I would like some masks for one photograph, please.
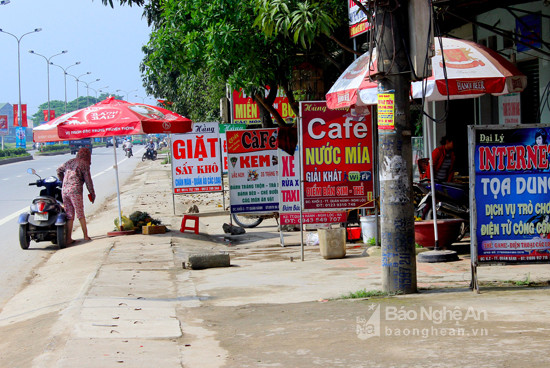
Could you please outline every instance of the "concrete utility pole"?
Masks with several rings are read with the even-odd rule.
[[[377,51],[379,92],[394,91],[394,128],[379,130],[378,141],[378,159],[380,180],[382,269],[382,280],[384,292],[416,293],[417,289],[414,220],[414,208],[412,192],[412,147],[411,142],[412,130],[409,95],[411,85],[410,68],[407,57],[408,39],[408,0],[377,0],[375,11]]]

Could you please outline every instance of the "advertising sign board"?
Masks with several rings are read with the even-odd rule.
[[[219,136],[218,123],[193,123],[193,131],[183,134],[174,134],[172,138],[172,174],[174,193],[185,193],[210,192],[223,191],[222,182],[221,155],[219,141]]]
[[[0,115],[0,135],[8,135],[9,131],[8,124],[8,115]]]
[[[469,126],[470,154],[475,166],[470,168],[470,200],[473,210],[472,221],[472,260],[475,264],[549,262],[550,258],[550,146],[548,142],[549,125],[534,125],[506,126]]]
[[[246,130],[226,131],[229,167],[230,201],[230,207],[231,213],[245,213],[249,212],[262,213],[278,212],[279,208],[277,139],[277,129],[250,129]]]
[[[346,209],[360,207],[373,207],[373,179],[372,148],[372,114],[369,107],[366,115],[359,117],[350,115],[350,107],[334,110],[329,110],[326,105],[326,100],[317,102],[300,102],[300,108],[302,119],[301,130],[302,146],[302,159],[304,182],[304,209]]]
[[[297,146],[293,156],[284,151],[279,148],[279,191],[280,195],[279,212],[279,221],[281,225],[300,224],[300,190],[299,147]],[[305,224],[318,223],[338,223],[346,221],[346,212],[334,212],[317,211],[313,212],[302,212],[303,219],[301,223]]]

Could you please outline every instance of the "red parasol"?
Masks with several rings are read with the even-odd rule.
[[[169,110],[159,107],[143,104],[127,102],[110,97],[92,106],[65,114],[33,129],[33,141],[38,142],[45,142],[71,140],[86,138],[95,138],[145,134],[158,134],[185,133],[191,131],[192,127],[191,120]],[[113,144],[119,215],[119,224],[122,224],[121,216],[122,212],[121,208],[119,184],[115,144]]]
[[[33,141],[38,142],[46,142],[117,136],[123,135],[156,134],[185,133],[191,131],[191,120],[169,110],[159,107],[143,104],[127,102],[110,97],[89,107],[71,112],[54,119],[33,129]]]

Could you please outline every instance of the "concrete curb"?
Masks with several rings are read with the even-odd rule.
[[[28,156],[20,157],[9,158],[0,160],[0,165],[8,164],[13,163],[24,161],[26,161],[33,160],[33,156],[31,155]]]

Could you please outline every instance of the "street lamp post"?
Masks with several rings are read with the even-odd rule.
[[[142,102],[144,105],[145,101],[144,103],[145,97],[139,96],[140,95],[136,95],[134,96],[142,99]]]
[[[108,95],[109,93],[107,89],[110,87],[108,86],[103,86],[105,87],[101,87],[99,90],[100,93],[106,92]]]
[[[89,107],[89,84],[95,83],[96,82],[101,80],[99,78],[95,80],[87,83],[88,82],[80,81],[85,84],[87,89],[87,98],[86,102]]]
[[[55,64],[52,62],[49,63],[62,69],[64,73],[64,79],[65,97],[65,110],[64,112],[66,115],[67,111],[67,86],[66,82],[67,70],[71,67],[78,65],[82,62],[79,61],[65,68],[64,68],[59,65]]]
[[[126,91],[121,89],[117,89],[116,92],[124,92],[126,95],[126,101],[130,102],[129,101],[129,94],[133,92],[135,92],[138,90],[136,89],[130,91]]]
[[[64,54],[68,52],[68,50],[64,50],[61,52],[57,54],[55,54],[49,57],[49,58],[41,54],[37,53],[33,50],[29,50],[29,53],[39,56],[40,56],[46,60],[47,66],[47,83],[48,103],[48,117],[49,119],[50,109],[50,86],[49,79],[50,81],[49,74],[49,70],[51,59],[56,56],[58,56]]]
[[[20,44],[21,40],[24,36],[32,33],[39,32],[43,29],[37,28],[32,31],[24,34],[19,37],[13,34],[0,29],[0,32],[3,33],[7,34],[13,37],[17,40],[18,62],[18,78],[19,94],[18,115],[18,124],[21,128],[22,124],[21,103],[21,82],[20,61]]]
[[[71,76],[76,79],[77,96],[76,101],[77,99],[77,111],[79,108],[79,84],[80,80],[79,78],[85,75],[87,75],[91,74],[91,72],[87,72],[83,74],[82,74],[79,76],[78,77],[67,73],[67,75]]]

